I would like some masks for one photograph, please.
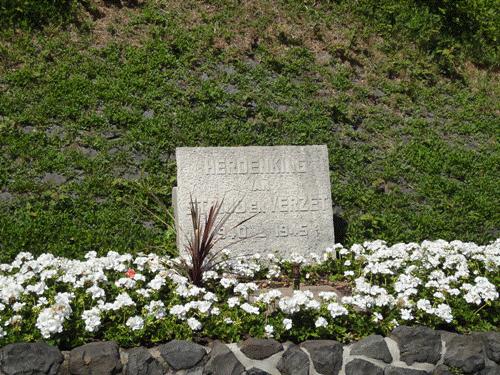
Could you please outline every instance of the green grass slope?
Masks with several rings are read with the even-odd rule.
[[[156,220],[155,214],[169,221],[162,205],[152,195],[169,207],[171,187],[175,185],[175,146],[281,145],[328,144],[332,189],[339,240],[347,244],[378,238],[393,242],[443,238],[485,243],[499,236],[499,169],[500,91],[494,43],[482,44],[482,29],[465,37],[439,32],[447,38],[433,44],[428,30],[419,36],[413,17],[388,22],[387,12],[375,15],[365,10],[364,2],[346,3],[278,1],[235,2],[227,1],[150,1],[134,4],[84,2],[68,22],[66,17],[42,25],[10,24],[0,32],[0,261],[7,261],[20,251],[47,252],[80,258],[86,251],[151,251],[170,252],[175,248],[174,233]]]

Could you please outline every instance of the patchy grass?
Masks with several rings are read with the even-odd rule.
[[[287,2],[201,2],[187,1],[146,1],[130,8],[122,4],[96,3],[97,12],[82,13],[79,22],[64,27],[49,25],[38,31],[3,30],[0,43],[0,261],[6,261],[22,250],[78,257],[86,251],[174,251],[174,234],[159,225],[142,207],[167,215],[151,196],[151,192],[169,206],[171,189],[175,182],[174,149],[179,146],[328,144],[333,197],[338,224],[348,222],[346,237],[338,236],[346,244],[377,238],[391,242],[442,238],[486,242],[499,236],[498,175],[499,86],[498,73],[463,62],[452,77],[444,73],[433,57],[413,43],[404,44],[378,33],[343,5]]]

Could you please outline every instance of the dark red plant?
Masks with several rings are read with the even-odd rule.
[[[194,285],[201,286],[203,283],[203,274],[207,271],[215,267],[217,257],[223,249],[228,248],[236,243],[241,241],[241,239],[228,244],[223,248],[215,250],[214,248],[218,242],[224,238],[220,233],[220,231],[234,212],[241,201],[239,201],[229,210],[224,215],[220,216],[220,210],[223,204],[223,200],[219,202],[215,202],[209,209],[204,220],[202,222],[202,214],[200,211],[197,200],[190,199],[190,212],[192,223],[193,231],[184,247],[191,263],[184,261],[182,265],[190,280]],[[239,222],[230,228],[226,233],[228,233],[257,215],[254,215]]]

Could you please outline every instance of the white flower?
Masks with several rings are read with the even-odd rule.
[[[315,327],[318,328],[323,327],[327,327],[328,325],[328,324],[327,320],[323,317],[318,317],[316,321],[315,322]]]
[[[184,305],[175,305],[171,307],[169,311],[171,315],[173,315],[180,319],[184,319],[186,314],[187,310]]]
[[[87,293],[89,293],[95,301],[97,299],[105,298],[105,291],[101,288],[96,285],[93,285],[93,286],[87,289]]]
[[[200,330],[202,328],[202,324],[196,319],[192,317],[188,319],[187,318],[187,322],[192,331]]]
[[[373,315],[373,319],[375,322],[379,322],[379,321],[383,320],[383,315],[377,312],[374,312]]]
[[[291,263],[296,264],[302,264],[306,262],[306,258],[305,258],[301,255],[296,253],[292,253],[290,257],[290,259]]]
[[[229,307],[232,308],[240,304],[240,300],[239,297],[230,297],[227,301]]]
[[[234,321],[230,318],[224,318],[224,323],[228,324],[232,324],[233,322]]]
[[[419,299],[421,300],[417,301],[417,308],[426,312],[430,314],[432,314],[434,310],[431,305],[429,300],[425,299]]]
[[[164,304],[162,301],[152,301],[147,305],[145,307],[148,313],[148,315],[153,316],[157,319],[161,319],[166,316],[166,312]]]
[[[142,317],[138,316],[133,316],[135,317],[131,317],[127,320],[126,325],[128,327],[132,330],[134,331],[141,330],[144,326],[144,321]]]
[[[238,281],[234,278],[226,278],[224,277],[220,279],[220,281],[221,285],[225,288],[228,288],[238,283]]]
[[[269,337],[273,337],[274,329],[275,328],[271,325],[266,325],[264,329],[265,331],[266,336]]]
[[[239,294],[241,294],[243,297],[248,298],[249,294],[249,291],[254,291],[258,289],[258,285],[252,282],[250,283],[241,283],[235,286],[234,291],[234,293]]]
[[[41,311],[37,319],[36,326],[40,331],[43,337],[47,339],[51,337],[55,333],[60,333],[63,331],[63,327],[64,317],[56,312],[53,308],[47,308]]]
[[[154,290],[160,290],[163,285],[165,285],[166,282],[164,278],[159,275],[156,275],[148,284],[147,283],[148,287]]]
[[[292,314],[301,310],[302,307],[307,307],[315,309],[317,308],[317,302],[313,300],[313,296],[312,292],[305,290],[307,291],[294,290],[292,297],[283,297],[278,303],[279,308],[286,314]]]
[[[25,305],[26,307],[26,303],[15,302],[12,306],[12,308],[14,312],[19,312]]]
[[[219,278],[218,277],[218,273],[215,271],[211,271],[205,271],[203,274],[203,280],[206,281]]]
[[[292,327],[292,320],[287,318],[283,319],[283,325],[285,330],[290,330]]]
[[[72,311],[70,304],[71,300],[75,297],[70,293],[58,293],[55,297],[55,303],[51,307],[43,309],[40,313],[35,324],[40,331],[42,336],[47,339],[51,337],[56,333],[62,333],[64,321],[71,315]]]
[[[401,319],[404,320],[410,321],[414,319],[413,314],[412,316],[412,311],[409,309],[401,309],[400,314],[401,312]]]
[[[101,324],[100,311],[97,307],[95,307],[89,310],[85,310],[82,314],[82,319],[84,320],[85,326],[85,330],[89,332],[93,332],[97,331],[97,330]]]
[[[220,313],[220,309],[217,307],[213,307],[211,310],[211,314],[214,315],[219,315]]]
[[[253,314],[258,315],[259,313],[259,308],[255,306],[253,306],[245,302],[241,306],[240,305],[241,309],[250,314]]]
[[[328,305],[327,308],[333,318],[344,315],[346,315],[348,314],[348,310],[342,306],[337,303],[333,302]]]
[[[33,285],[29,285],[26,287],[26,291],[31,292],[38,295],[42,295],[45,291],[47,288],[45,282],[39,282]]]
[[[268,292],[260,294],[256,299],[257,301],[261,301],[267,304],[269,304],[282,296],[282,294],[280,290],[276,289],[273,289]]]
[[[21,315],[15,315],[10,318],[4,323],[4,326],[14,326],[20,324],[21,324],[23,319]]]
[[[451,309],[449,305],[443,303],[436,306],[438,307],[434,309],[434,314],[448,323],[450,323],[453,319],[453,317]]]
[[[444,299],[445,297],[443,293],[438,291],[434,293],[433,292],[433,296],[438,299]]]
[[[121,287],[128,289],[133,289],[136,285],[136,281],[133,279],[128,277],[124,277],[115,281],[115,285],[120,288]]]

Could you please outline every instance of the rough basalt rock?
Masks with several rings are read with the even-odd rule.
[[[24,375],[28,374],[45,375],[56,375],[64,359],[64,357],[58,349],[41,342],[35,343],[17,343],[8,345],[0,349],[0,373],[7,375]]]
[[[491,360],[499,364],[500,364],[500,332],[486,332],[482,333],[475,334],[483,341],[485,348],[487,357]]]
[[[484,369],[479,372],[478,375],[499,375],[500,373],[500,366],[492,366]]]
[[[244,375],[272,375],[267,372],[263,370],[255,368],[252,368],[244,372]]]
[[[384,374],[385,375],[431,375],[431,373],[427,371],[416,369],[405,368],[393,366],[390,366],[385,369]]]
[[[444,359],[444,364],[450,367],[459,368],[464,374],[471,374],[479,371],[485,368],[485,355],[481,339],[477,336],[459,335],[450,340]]]
[[[95,342],[64,352],[42,342],[10,344],[0,348],[0,375],[272,375],[368,375],[487,375],[500,375],[500,365],[496,361],[500,352],[499,332],[475,333],[468,335],[433,330],[423,327],[399,327],[392,332],[392,338],[400,348],[400,361],[395,362],[392,353],[394,342],[374,334],[347,347],[333,340],[308,340],[297,345],[290,343],[283,344],[271,339],[250,339],[238,344],[226,344],[216,341],[207,346],[202,346],[192,342],[175,340],[153,348],[140,347],[121,350],[115,342]],[[440,346],[435,342],[436,338],[444,344]],[[440,359],[435,364],[436,356]]]
[[[206,351],[204,347],[198,344],[188,341],[173,340],[168,343],[160,346],[158,348],[162,357],[168,364],[171,367],[175,370],[187,369],[196,366],[203,358],[206,354]]]
[[[441,338],[439,333],[429,328],[421,326],[412,327],[404,326],[399,326],[392,331],[389,337],[396,341],[400,350],[400,357],[407,365],[411,365],[416,362],[423,362],[435,364],[437,363],[441,356],[442,345]]]
[[[324,375],[338,375],[339,372],[342,366],[343,356],[343,347],[341,343],[331,340],[311,340],[303,343],[300,346],[308,352],[313,363],[315,370]]]
[[[113,375],[121,373],[122,369],[122,364],[120,359],[119,348],[115,342],[96,342],[94,343],[90,343],[74,349],[70,352],[70,364],[69,368],[72,375],[92,375],[96,374],[103,375]]]
[[[262,360],[271,356],[283,350],[283,345],[277,341],[273,339],[265,339],[249,338],[243,342],[240,346],[241,352],[245,354],[249,358],[257,360]]]
[[[243,366],[232,352],[226,345],[222,343],[217,341],[215,342],[213,347],[208,361],[203,372],[203,375],[240,375],[246,370]]]
[[[301,350],[299,346],[294,345],[287,349],[284,353],[277,366],[278,370],[284,375],[309,375],[309,369],[310,363],[309,358],[307,354]]]
[[[164,370],[160,363],[151,354],[148,350],[142,347],[137,347],[139,348],[134,348],[128,351],[128,360],[127,365],[125,371],[125,375],[164,375]]]
[[[372,335],[354,344],[351,348],[350,353],[352,355],[363,355],[367,357],[384,361],[386,363],[391,363],[393,359],[386,342],[383,336],[377,335]]]
[[[449,366],[443,365],[442,364],[437,366],[436,367],[432,373],[432,375],[453,375],[453,374],[448,367]]]
[[[370,362],[360,359],[355,359],[346,364],[345,371],[345,375],[384,375],[384,369]]]

